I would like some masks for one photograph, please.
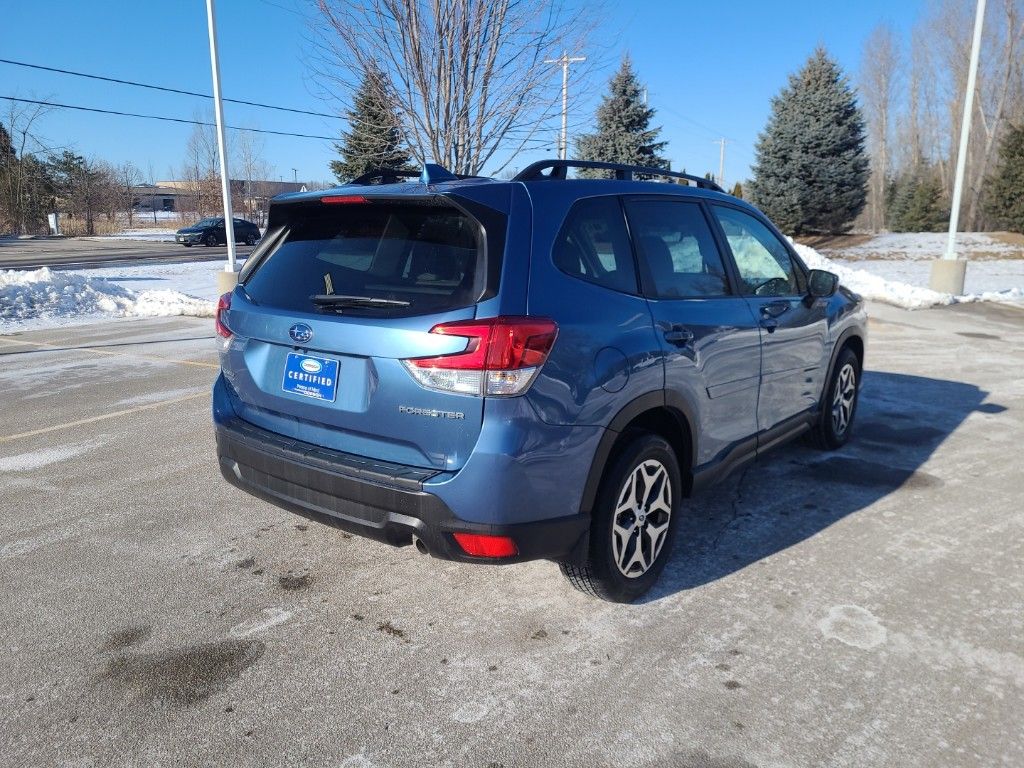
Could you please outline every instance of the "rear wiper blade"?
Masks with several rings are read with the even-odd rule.
[[[375,297],[327,294],[311,295],[311,301],[319,307],[328,308],[341,308],[348,307],[352,308],[395,307],[411,307],[411,301],[398,300]]]

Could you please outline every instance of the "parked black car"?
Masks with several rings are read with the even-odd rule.
[[[227,243],[225,221],[223,217],[212,217],[202,219],[195,224],[178,230],[174,241],[187,247],[200,243],[207,246],[223,245]],[[258,242],[261,236],[259,228],[253,223],[246,220],[235,218],[233,221],[235,243],[244,243],[251,246]]]

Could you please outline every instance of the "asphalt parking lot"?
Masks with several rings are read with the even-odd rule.
[[[210,321],[183,319],[121,321],[0,338],[0,765],[308,764],[358,766],[1017,766],[1024,765],[1024,483],[1020,457],[1024,420],[1024,311],[990,304],[912,312],[873,306],[866,381],[855,442],[833,455],[786,446],[690,504],[672,562],[655,592],[641,605],[599,603],[571,590],[550,562],[502,568],[452,564],[347,536],[254,500],[228,486],[217,473],[208,408],[216,361]]]
[[[43,266],[69,268],[108,266],[126,262],[167,263],[179,263],[218,260],[226,259],[227,251],[226,246],[211,247],[199,246],[187,247],[170,242],[151,242],[127,240],[105,240],[86,238],[41,238],[0,238],[0,269],[35,269]],[[238,258],[245,258],[253,248],[238,243],[237,250]]]

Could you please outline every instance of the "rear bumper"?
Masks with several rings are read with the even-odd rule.
[[[537,559],[568,560],[584,539],[590,518],[583,514],[531,522],[496,525],[460,520],[439,497],[424,489],[424,483],[446,473],[366,459],[288,438],[220,413],[216,421],[217,454],[221,473],[228,482],[251,494],[303,516],[366,537],[397,546],[412,544],[414,535],[424,543],[430,554],[440,558],[468,562],[511,563]],[[455,531],[508,536],[516,542],[519,555],[495,560],[466,555],[453,538]]]

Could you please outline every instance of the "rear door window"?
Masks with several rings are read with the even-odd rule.
[[[730,289],[723,262],[708,222],[698,203],[675,200],[641,200],[628,200],[626,205],[631,232],[641,261],[646,267],[651,283],[648,293],[654,297],[667,299],[716,297],[730,295]]]
[[[301,312],[341,311],[345,314],[401,315],[433,313],[473,305],[483,292],[486,275],[483,235],[478,222],[449,205],[377,202],[362,204],[304,206],[292,213],[277,247],[245,279],[245,291],[257,303]],[[323,302],[314,303],[312,298],[333,295],[383,301],[379,305],[324,307]]]

